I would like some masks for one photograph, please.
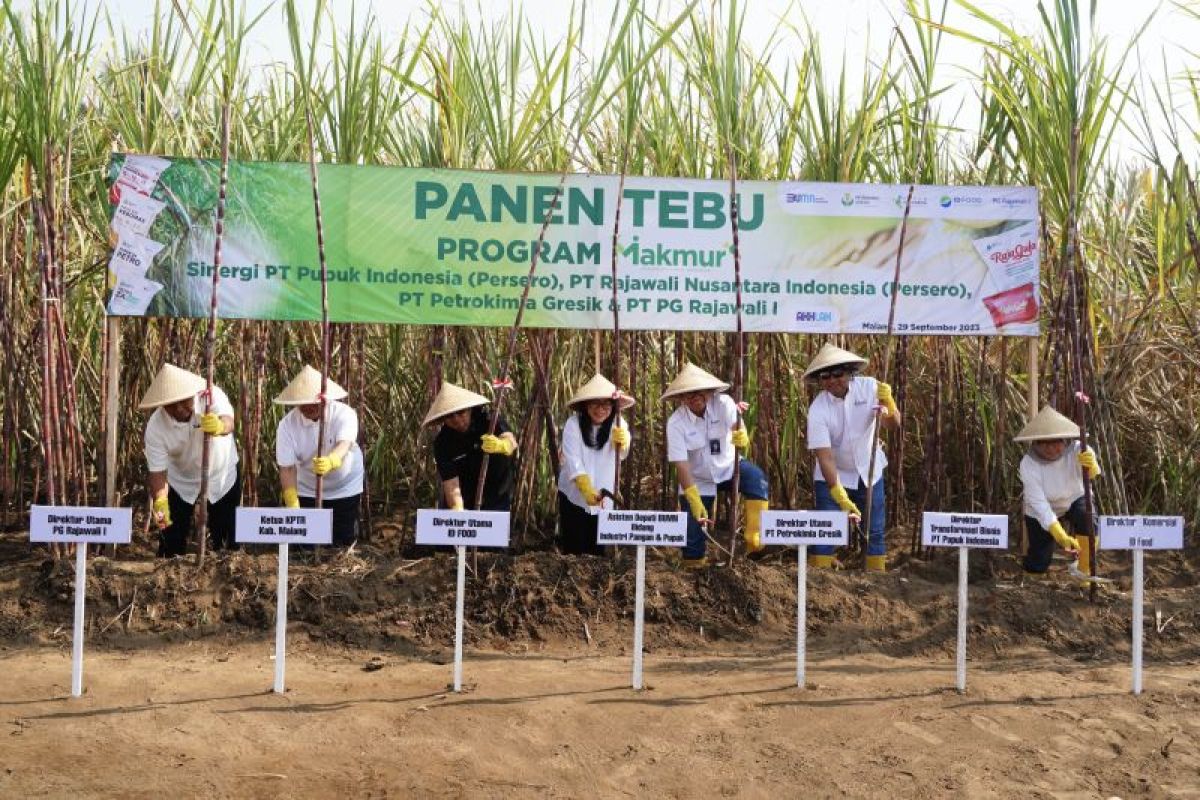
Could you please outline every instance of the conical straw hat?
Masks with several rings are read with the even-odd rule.
[[[729,383],[724,383],[708,372],[690,363],[686,363],[680,372],[669,385],[660,398],[664,401],[674,397],[696,391],[727,391],[730,387]]]
[[[321,373],[310,365],[306,365],[272,402],[282,405],[302,405],[318,403],[320,399],[321,381]],[[331,379],[326,379],[326,400],[341,400],[348,396],[347,391]]]
[[[612,400],[617,387],[600,373],[596,373],[587,383],[578,389],[568,404],[572,408],[592,400]],[[620,410],[624,410],[634,405],[635,400],[630,396],[621,391],[618,401]]]
[[[466,409],[489,404],[491,401],[480,395],[448,382],[443,383],[421,425],[433,423],[450,414]]]
[[[164,363],[138,405],[139,410],[150,410],[193,397],[206,389],[207,383],[204,378],[168,363]]]
[[[866,364],[868,360],[851,352],[835,346],[827,342],[821,348],[808,367],[803,376],[807,378],[823,370],[841,365],[848,365],[861,366]]]
[[[1073,422],[1050,406],[1046,404],[1039,412],[1013,439],[1018,442],[1030,442],[1042,440],[1067,439],[1077,438],[1080,433],[1079,427]]]

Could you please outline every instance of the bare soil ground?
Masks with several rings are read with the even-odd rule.
[[[131,560],[90,559],[84,698],[69,700],[72,567],[31,551],[20,533],[0,537],[0,796],[468,797],[1200,797],[1200,639],[1196,631],[1196,552],[1148,556],[1145,695],[1130,696],[1128,563],[1118,556],[1104,562],[1118,582],[1092,602],[1063,576],[1029,585],[1009,557],[972,554],[968,694],[954,693],[954,555],[904,559],[887,575],[810,574],[808,687],[795,687],[795,555],[692,574],[651,558],[647,592],[646,692],[629,690],[633,573],[631,559],[567,558],[552,554],[482,555],[468,586],[466,693],[448,693],[453,622],[453,559],[448,553],[400,560],[371,549],[292,567],[287,694],[271,694],[275,556],[269,553],[218,556],[199,571],[190,561],[156,562],[134,549]]]

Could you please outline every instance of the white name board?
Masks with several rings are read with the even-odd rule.
[[[980,548],[987,549],[1006,549],[1008,545],[1008,517],[1004,515],[987,515],[959,513],[923,512],[922,541],[923,546]]]
[[[761,544],[766,545],[848,545],[848,515],[841,511],[828,511],[768,510],[761,513]]]
[[[649,511],[603,511],[599,514],[597,543],[601,545],[647,545],[659,547],[685,547],[687,539],[687,514],[683,512]]]
[[[236,521],[235,540],[240,543],[292,544],[306,545],[330,544],[332,540],[332,511],[328,509],[311,509],[268,507],[238,507],[236,511]]]
[[[475,547],[505,548],[509,546],[510,526],[510,513],[497,511],[456,511],[445,509],[419,509],[417,513],[416,543],[422,545],[467,545]]]
[[[1099,521],[1100,549],[1115,550],[1183,549],[1183,517],[1155,516],[1100,516]]]
[[[33,505],[30,514],[30,542],[97,542],[122,544],[131,542],[132,518],[132,508],[57,506]]]

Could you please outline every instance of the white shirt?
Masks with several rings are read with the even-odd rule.
[[[187,503],[195,503],[200,492],[202,451],[205,435],[199,427],[199,419],[206,409],[202,392],[193,399],[193,414],[186,422],[179,422],[160,407],[149,417],[144,436],[144,451],[149,472],[166,472],[169,486]],[[238,458],[233,434],[210,437],[208,499],[211,503],[218,501],[230,490],[236,481]],[[227,395],[214,385],[212,411],[219,416],[233,416],[234,412]]]
[[[703,418],[696,416],[685,404],[681,404],[669,418],[667,424],[668,460],[672,462],[688,461],[693,480],[702,496],[715,496],[717,485],[732,478],[735,456],[731,438],[738,416],[736,403],[726,393],[714,393],[708,400]]]
[[[1044,461],[1029,452],[1021,460],[1019,469],[1023,487],[1023,510],[1025,515],[1035,518],[1044,529],[1048,529],[1059,517],[1067,511],[1072,503],[1084,495],[1082,469],[1078,462],[1079,442],[1070,440],[1061,457],[1051,462]]]
[[[808,449],[832,448],[835,459],[839,482],[848,489],[856,489],[861,479],[864,486],[872,486],[882,475],[887,463],[881,441],[876,451],[874,481],[868,479],[875,409],[878,405],[876,378],[857,376],[850,380],[845,398],[837,398],[827,390],[822,390],[814,399],[809,410],[807,424]],[[825,482],[818,462],[814,467],[814,480]]]
[[[354,496],[363,492],[364,460],[358,443],[358,420],[356,411],[340,401],[327,401],[323,453],[327,454],[341,441],[353,442],[338,469],[330,471],[323,477],[322,498],[331,500]],[[279,467],[296,467],[297,492],[301,497],[316,497],[316,476],[312,469],[312,460],[317,454],[318,420],[308,420],[298,408],[294,408],[280,420],[277,430],[276,459]]]
[[[564,424],[562,434],[560,472],[558,478],[558,489],[573,503],[594,515],[599,513],[600,507],[588,505],[572,480],[580,475],[586,474],[590,476],[594,488],[598,492],[604,489],[615,492],[615,462],[611,431],[608,439],[600,449],[587,446],[584,442],[578,416],[573,413]],[[617,421],[630,435],[630,442],[621,452],[621,461],[626,459],[632,444],[632,435],[623,419],[618,415]]]

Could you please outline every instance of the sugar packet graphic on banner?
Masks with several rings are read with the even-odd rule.
[[[116,286],[113,290],[108,309],[110,314],[120,316],[140,316],[145,314],[150,303],[156,294],[163,288],[162,284],[142,278],[132,277],[120,277]]]
[[[117,187],[127,187],[143,195],[151,195],[161,175],[171,164],[170,160],[155,156],[127,155],[116,181]]]
[[[110,271],[118,278],[144,278],[155,257],[164,247],[162,243],[134,234],[127,234],[120,237],[109,264]]]
[[[987,266],[992,281],[999,292],[981,299],[998,328],[1006,324],[1034,322],[1038,315],[1038,278],[1039,252],[1038,227],[1036,221],[1030,221],[1002,233],[973,240],[974,247]]]
[[[130,234],[146,237],[151,226],[165,207],[165,203],[136,192],[124,192],[113,214],[112,226],[119,236],[123,237]]]

